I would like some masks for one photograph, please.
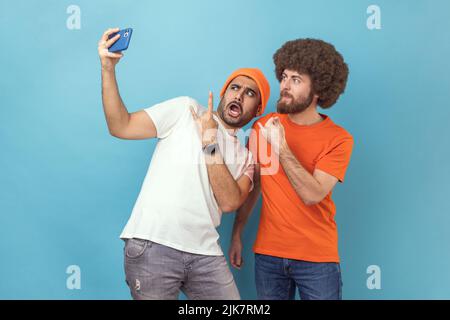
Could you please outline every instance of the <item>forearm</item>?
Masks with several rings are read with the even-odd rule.
[[[245,226],[259,198],[261,191],[260,185],[255,183],[253,189],[248,196],[246,200],[238,210],[235,219],[233,227],[232,235],[232,239],[240,239]]]
[[[316,180],[314,176],[307,171],[300,163],[292,152],[287,145],[288,144],[283,144],[280,148],[280,155],[279,153],[280,162],[291,184],[298,195],[306,204],[314,203],[320,201],[323,197],[323,191],[320,183]]]
[[[129,118],[129,114],[120,96],[114,69],[110,70],[106,70],[102,68],[102,99],[105,116],[110,133],[113,134],[128,124]]]
[[[222,211],[227,212],[235,211],[240,204],[239,202],[241,198],[241,192],[238,184],[233,177],[225,164],[222,156],[218,150],[212,155],[205,155],[205,159],[208,173],[209,181],[213,190],[214,195],[218,204]]]

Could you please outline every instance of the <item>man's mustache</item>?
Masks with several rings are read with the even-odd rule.
[[[293,96],[287,92],[285,91],[284,91],[280,93],[280,99],[283,97],[289,97],[289,98],[293,99]]]

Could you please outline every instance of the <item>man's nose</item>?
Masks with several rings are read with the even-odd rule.
[[[242,101],[243,91],[244,90],[239,90],[236,95],[235,97],[235,101],[236,100],[240,102]]]
[[[290,85],[288,80],[285,80],[281,82],[280,84],[280,88],[281,90],[279,91],[289,91],[290,89]]]

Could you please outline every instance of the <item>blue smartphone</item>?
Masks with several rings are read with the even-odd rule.
[[[118,34],[120,34],[120,36],[118,40],[108,49],[111,52],[117,52],[125,50],[127,50],[128,47],[131,39],[132,32],[132,28],[128,28],[121,30],[118,32],[110,35],[109,38],[110,39]]]

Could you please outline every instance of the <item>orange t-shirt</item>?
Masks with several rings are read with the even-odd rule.
[[[270,145],[259,133],[258,122],[264,125],[272,116],[278,116],[285,130],[285,134],[288,145],[298,161],[312,175],[315,169],[319,169],[338,178],[342,183],[351,156],[353,144],[353,138],[347,131],[333,122],[328,116],[321,114],[323,121],[312,125],[299,125],[290,120],[286,114],[271,113],[261,118],[254,123],[253,132],[250,137],[249,146],[261,168],[262,208],[260,220],[256,241],[254,245],[254,252],[278,257],[315,262],[339,262],[337,226],[335,220],[335,206],[330,193],[318,204],[307,206],[297,194],[278,160],[269,160],[271,152]],[[278,161],[278,167],[274,165]]]

